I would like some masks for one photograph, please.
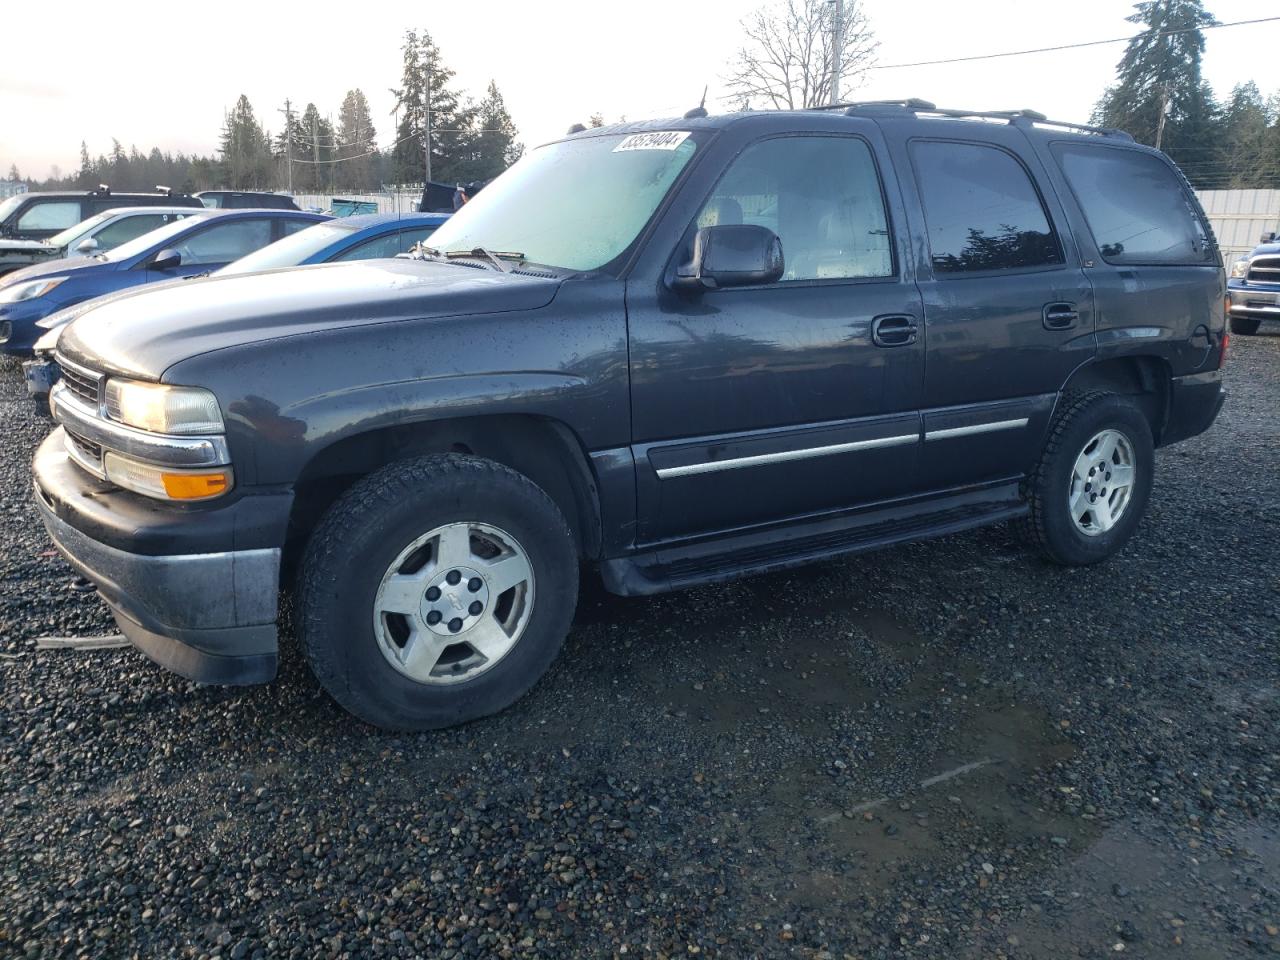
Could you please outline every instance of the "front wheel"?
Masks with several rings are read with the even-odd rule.
[[[1154,455],[1150,428],[1144,414],[1126,398],[1115,394],[1064,395],[1039,462],[1028,478],[1025,491],[1031,510],[1023,528],[1030,543],[1046,557],[1063,565],[1084,565],[1098,562],[1115,554],[1133,535],[1146,509],[1153,479]]]
[[[327,513],[311,539],[302,570],[302,645],[321,685],[347,710],[378,727],[399,730],[422,730],[447,726],[495,713],[521,697],[550,666],[569,627],[577,597],[577,555],[565,520],[552,500],[528,478],[504,466],[475,457],[450,454],[394,463],[356,484]]]

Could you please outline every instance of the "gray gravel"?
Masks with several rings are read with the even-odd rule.
[[[29,503],[28,459],[47,425],[30,414],[16,367],[0,369],[0,956],[33,957],[903,957],[1242,957],[1280,953],[1280,430],[1280,335],[1235,338],[1227,408],[1210,434],[1161,452],[1151,513],[1122,557],[1097,568],[1064,572],[1030,557],[1003,527],[674,596],[623,601],[589,585],[563,657],[530,697],[497,718],[437,734],[406,738],[377,733],[340,713],[289,650],[278,682],[248,691],[197,687],[161,671],[133,650],[36,651],[35,637],[114,632],[96,596],[74,591],[71,570],[54,555]]]

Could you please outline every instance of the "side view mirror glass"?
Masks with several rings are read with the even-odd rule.
[[[698,229],[695,236],[691,261],[676,272],[675,286],[692,291],[773,283],[780,279],[785,268],[780,238],[766,227],[745,224],[723,224]]]
[[[167,248],[160,251],[149,265],[150,269],[160,270],[169,269],[180,265],[182,261],[180,253],[176,250],[171,248]]]
[[[88,254],[97,250],[99,245],[95,238],[90,237],[81,241],[76,247],[77,252]]]

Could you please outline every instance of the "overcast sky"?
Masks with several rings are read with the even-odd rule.
[[[94,155],[109,152],[112,137],[141,149],[213,153],[224,112],[244,92],[269,130],[279,130],[285,97],[335,116],[346,89],[359,86],[368,96],[382,146],[393,141],[390,88],[399,82],[401,36],[407,27],[428,28],[456,75],[456,86],[480,98],[490,78],[497,81],[526,145],[544,142],[598,111],[611,121],[673,115],[697,104],[704,84],[710,85],[709,108],[723,108],[721,75],[739,40],[739,20],[758,4],[747,0],[649,0],[637,3],[582,0],[487,0],[471,3],[365,1],[340,5],[345,15],[326,14],[326,5],[229,0],[212,5],[65,1],[52,8],[22,6],[29,26],[8,32],[0,59],[0,176],[15,162],[24,175],[45,178],[55,163],[64,173],[76,170],[82,138]],[[879,62],[884,65],[1120,37],[1134,33],[1129,0],[861,0],[880,42]],[[1085,121],[1124,49],[1115,45],[940,67],[875,70],[854,94],[863,98],[918,96],[949,106],[990,109],[1032,107],[1058,119]],[[1266,95],[1280,89],[1274,66],[1280,46],[1280,22],[1208,31],[1204,74],[1220,97],[1236,83],[1254,79]],[[1275,0],[1208,0],[1206,7],[1224,23],[1280,13]],[[39,27],[41,8],[51,12],[47,34]]]

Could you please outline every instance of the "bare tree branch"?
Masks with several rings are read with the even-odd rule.
[[[743,43],[728,66],[728,74],[723,78],[731,93],[725,98],[741,109],[759,106],[776,109],[796,109],[823,105],[829,100],[834,62],[834,6],[826,0],[772,0],[742,20]],[[845,0],[840,79],[840,90],[852,90],[861,84],[875,60],[879,44],[862,9],[861,0]]]

